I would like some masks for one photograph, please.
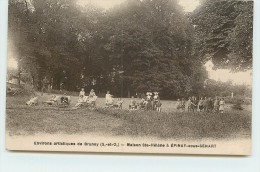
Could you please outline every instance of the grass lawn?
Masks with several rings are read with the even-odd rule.
[[[113,109],[104,109],[104,98],[97,98],[97,109],[81,109],[73,110],[72,107],[76,103],[77,97],[72,97],[72,105],[68,108],[60,108],[41,105],[33,107],[26,106],[25,103],[28,99],[28,97],[7,97],[6,122],[7,131],[8,131],[10,135],[32,135],[41,133],[48,134],[73,134],[96,133],[106,135],[123,136],[136,137],[140,136],[144,137],[155,137],[163,139],[171,138],[176,139],[220,139],[245,138],[250,138],[251,134],[251,106],[247,107],[246,110],[240,111],[235,111],[230,109],[228,104],[224,114],[206,113],[198,113],[176,112],[176,102],[172,101],[163,101],[163,112],[131,111],[127,110],[129,99],[124,99],[123,110]],[[45,95],[39,99],[43,101],[47,99],[47,95]]]

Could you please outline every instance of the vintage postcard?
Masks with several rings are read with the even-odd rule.
[[[6,91],[6,149],[21,151],[52,151],[130,153],[187,154],[232,155],[251,155],[252,101],[252,64],[253,30],[253,1],[179,0],[9,0],[8,11],[8,41]]]

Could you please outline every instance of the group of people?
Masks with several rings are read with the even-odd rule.
[[[214,112],[219,113],[217,112],[224,113],[224,108],[225,102],[223,98],[216,97],[215,99],[211,98],[212,97],[206,98],[208,97],[198,99],[195,97],[189,97],[189,98],[186,102],[184,98],[180,100],[179,98],[177,101],[177,110],[180,110],[190,112],[196,112],[194,111],[201,112]]]
[[[93,107],[96,105],[97,96],[96,95],[94,89],[91,89],[91,90],[88,96],[87,97],[84,89],[85,88],[82,88],[79,94],[79,98],[77,103],[76,103],[75,107],[78,108],[84,105],[85,104],[86,104]]]
[[[137,102],[133,95],[132,97],[129,104],[129,109],[132,110],[138,110],[142,109],[143,110],[147,110],[161,111],[161,108],[162,104],[160,100],[159,93],[157,92],[151,93],[153,92],[147,92],[146,95],[146,97],[141,99],[140,102]]]
[[[223,98],[215,97],[215,99],[210,97],[206,97],[198,99],[194,96],[188,98],[188,101],[183,98],[177,100],[177,110],[185,111],[190,112],[217,112],[224,113],[225,102]],[[129,110],[145,110],[149,111],[152,110],[157,111],[161,111],[162,104],[160,100],[159,93],[157,92],[147,92],[145,98],[141,98],[138,102],[133,95],[129,104]],[[93,88],[87,96],[83,87],[79,93],[79,97],[75,107],[76,109],[85,105],[95,107],[97,98],[97,97]],[[61,96],[52,95],[50,99],[44,102],[49,105],[54,105],[54,104],[58,105],[59,103],[65,105],[63,106],[67,106],[70,104],[71,98],[64,93],[64,95],[60,97]],[[114,99],[113,95],[110,94],[110,91],[107,91],[105,98],[105,107],[110,108],[110,107],[122,109],[123,100],[119,99],[118,100]],[[38,104],[38,97],[34,97],[25,104],[32,106]]]

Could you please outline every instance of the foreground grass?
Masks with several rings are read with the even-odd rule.
[[[130,111],[119,112],[114,110],[98,109],[99,113],[112,115],[116,118],[123,119],[125,123],[117,128],[117,133],[120,135],[145,136],[153,136],[163,138],[188,139],[216,139],[250,137],[251,129],[251,117],[248,115],[246,115],[242,112],[232,112],[222,114],[204,113],[187,113],[177,112],[169,113],[147,112],[138,111],[128,112]]]
[[[145,137],[171,138],[178,139],[226,139],[246,137],[250,137],[251,129],[251,112],[247,111],[234,111],[228,110],[225,114],[203,113],[190,113],[169,111],[158,113],[160,112],[134,111],[111,109],[105,109],[100,107],[96,109],[83,109],[73,110],[69,108],[65,109],[61,109],[56,107],[50,107],[41,105],[34,107],[29,107],[25,106],[26,97],[9,97],[7,100],[7,119],[6,121],[7,129],[11,135],[32,135],[41,133],[48,134],[56,134],[60,133],[67,134],[75,134],[94,133],[114,135],[118,136]]]

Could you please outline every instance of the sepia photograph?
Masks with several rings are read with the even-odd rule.
[[[244,0],[70,0],[8,0],[8,36],[6,84],[6,149],[13,151],[39,151],[129,153],[162,154],[196,154],[219,155],[251,155],[252,129],[253,23],[254,1]]]

